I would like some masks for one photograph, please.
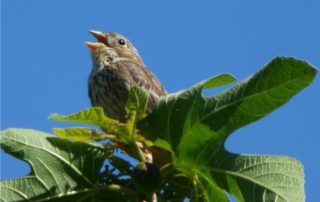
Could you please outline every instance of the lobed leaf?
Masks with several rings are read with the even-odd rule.
[[[213,96],[207,97],[202,96],[202,89],[214,87],[221,76],[215,77],[195,85],[186,90],[171,94],[161,100],[150,115],[138,124],[143,136],[150,140],[160,142],[159,146],[171,152],[173,158],[172,163],[174,168],[182,171],[195,180],[195,199],[204,197],[208,202],[219,196],[219,200],[225,201],[226,197],[223,190],[229,191],[240,201],[304,201],[302,166],[295,160],[285,157],[255,156],[244,156],[231,154],[224,150],[224,143],[227,137],[234,131],[267,115],[290,100],[296,94],[309,85],[313,80],[317,72],[315,68],[303,61],[293,58],[277,57],[256,73],[228,90]],[[217,192],[216,186],[222,189]]]
[[[16,179],[5,180],[0,182],[0,193],[2,201],[25,201],[29,200],[38,201],[60,200],[74,198],[78,200],[87,198],[92,199],[97,191],[95,187],[98,181],[99,173],[101,167],[104,161],[104,153],[101,147],[94,146],[79,142],[72,142],[54,137],[49,134],[33,130],[21,129],[9,129],[1,132],[0,146],[4,151],[17,158],[27,162],[31,167],[31,173],[27,176]]]

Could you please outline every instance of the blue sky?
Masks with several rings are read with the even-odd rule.
[[[50,132],[51,128],[68,125],[47,120],[48,115],[55,112],[65,114],[73,113],[90,106],[87,94],[87,78],[91,68],[89,52],[83,43],[94,39],[87,31],[93,29],[118,32],[128,37],[135,45],[147,65],[162,82],[169,92],[174,92],[188,87],[195,83],[214,75],[226,72],[233,74],[240,80],[253,73],[275,56],[281,55],[298,57],[307,61],[320,68],[320,1],[314,0],[300,1],[296,0],[242,1],[217,1],[165,0],[153,2],[145,0],[135,1],[116,1],[94,0],[89,1],[67,0],[2,0],[1,12],[1,128],[5,129],[10,127],[29,128]],[[307,201],[318,201],[320,197],[320,163],[319,159],[320,131],[320,110],[319,77],[315,82],[285,105],[267,117],[259,121],[234,132],[227,142],[226,147],[235,153],[287,155],[299,159],[305,166]],[[29,170],[27,165],[1,152],[1,179],[7,179],[27,174]]]

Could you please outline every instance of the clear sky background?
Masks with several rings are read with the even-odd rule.
[[[243,1],[229,0],[220,1],[162,0],[157,2],[146,0],[133,1],[81,0],[1,0],[1,128],[31,128],[48,132],[54,127],[65,127],[69,125],[47,120],[48,115],[55,112],[65,114],[74,113],[90,106],[87,94],[87,80],[91,67],[91,61],[88,48],[83,43],[95,39],[86,31],[93,29],[118,32],[128,37],[135,45],[147,65],[162,82],[169,92],[174,92],[188,87],[195,83],[214,75],[226,72],[233,74],[240,80],[253,73],[274,57],[279,55],[299,57],[320,68],[320,0],[294,0]],[[320,162],[319,158],[320,148],[320,86],[319,74],[314,83],[295,97],[288,103],[263,119],[234,132],[227,142],[226,147],[233,152],[251,154],[289,155],[300,160],[305,167],[306,194],[307,201],[320,201]],[[1,152],[1,180],[26,175],[29,171],[28,165]]]

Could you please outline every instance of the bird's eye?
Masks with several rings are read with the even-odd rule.
[[[123,39],[119,39],[118,43],[121,45],[125,45],[125,40]]]

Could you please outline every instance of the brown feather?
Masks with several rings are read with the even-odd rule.
[[[166,92],[158,79],[147,69],[138,53],[129,40],[118,34],[108,32],[103,34],[105,34],[107,39],[104,47],[101,47],[93,52],[92,51],[93,64],[93,68],[89,78],[88,86],[89,88],[89,97],[93,106],[102,106],[106,115],[122,122],[126,121],[125,107],[128,97],[128,91],[132,85],[138,85],[150,93],[147,108],[147,113],[151,112],[157,100],[162,96],[166,95]],[[116,43],[121,39],[126,40],[126,45],[122,46]]]

